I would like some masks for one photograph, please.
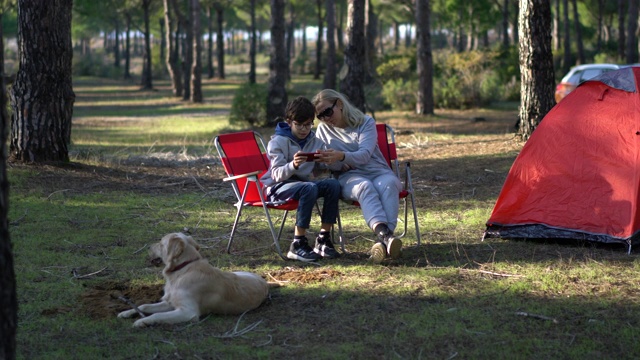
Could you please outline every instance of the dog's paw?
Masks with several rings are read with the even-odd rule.
[[[134,322],[133,327],[138,328],[144,328],[150,325],[144,321],[144,317],[143,319],[140,319]]]
[[[134,310],[127,310],[121,312],[116,316],[119,318],[129,318],[138,313]]]

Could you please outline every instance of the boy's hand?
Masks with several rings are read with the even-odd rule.
[[[296,170],[300,167],[299,166],[307,161],[307,157],[301,152],[298,152],[294,154],[293,165]]]

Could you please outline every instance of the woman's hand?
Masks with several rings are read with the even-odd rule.
[[[321,150],[319,151],[320,155],[319,158],[321,163],[330,164],[344,160],[345,153],[344,152],[332,149],[328,149],[326,150]]]

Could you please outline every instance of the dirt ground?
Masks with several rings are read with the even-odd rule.
[[[400,160],[411,162],[411,171],[418,200],[418,206],[430,206],[429,200],[436,198],[483,196],[488,199],[497,196],[506,172],[522,144],[514,135],[515,111],[439,111],[436,116],[428,121],[414,121],[386,116],[376,118],[393,126],[396,131],[396,140]],[[60,191],[81,193],[93,191],[97,188],[104,190],[125,190],[130,192],[153,193],[175,192],[178,187],[182,191],[200,192],[204,186],[217,197],[231,201],[234,197],[229,187],[220,180],[224,174],[215,157],[174,160],[167,156],[151,154],[145,158],[133,157],[112,167],[72,162],[67,164],[29,165],[30,170],[35,168],[40,174],[30,186],[41,185],[53,194]],[[131,308],[130,300],[137,304],[157,302],[162,295],[162,285],[144,286],[107,281],[98,285],[88,286],[80,300],[83,308],[93,318],[109,318],[121,311]],[[301,283],[318,282],[343,275],[334,270],[322,268],[313,270],[288,267],[267,275],[267,281],[275,283]],[[70,311],[66,309],[49,309],[44,315]],[[362,254],[355,254],[355,260],[361,261]],[[9,164],[13,167],[26,166],[19,164]],[[508,154],[496,158],[494,154]],[[266,135],[272,130],[264,129]]]

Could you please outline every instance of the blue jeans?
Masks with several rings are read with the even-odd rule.
[[[338,212],[339,200],[341,191],[340,184],[336,179],[329,178],[320,180],[308,181],[286,181],[275,185],[270,195],[271,200],[280,200],[295,199],[299,202],[296,215],[296,226],[303,228],[308,229],[310,224],[312,212],[315,204],[318,198],[324,198],[321,216],[321,223],[335,224]]]

